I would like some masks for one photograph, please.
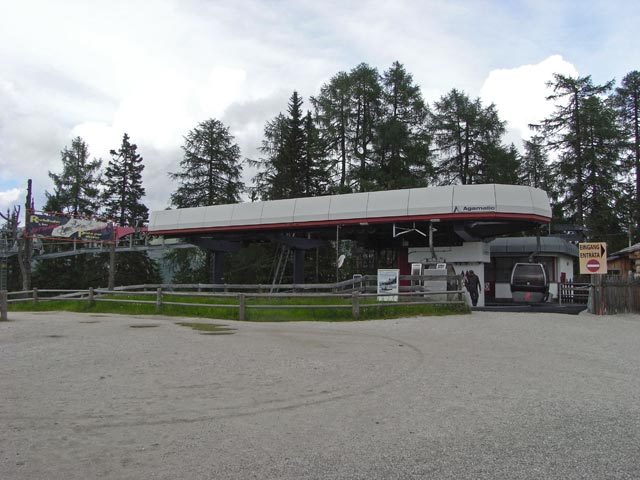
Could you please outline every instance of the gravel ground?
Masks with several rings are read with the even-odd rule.
[[[475,312],[464,316],[339,323],[272,323],[216,322],[236,329],[229,335],[206,335],[176,324],[177,318],[54,313],[10,313],[10,321],[0,324],[0,479],[426,479],[639,479],[640,470],[640,315],[609,316]]]

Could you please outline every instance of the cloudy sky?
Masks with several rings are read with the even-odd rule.
[[[91,155],[109,161],[108,150],[119,147],[123,132],[127,132],[144,158],[145,203],[152,209],[164,209],[174,188],[166,173],[178,170],[183,136],[201,121],[216,117],[229,127],[245,157],[255,158],[265,122],[284,109],[294,88],[307,100],[338,71],[347,71],[364,61],[384,72],[396,59],[404,64],[430,103],[454,87],[487,103],[494,102],[509,127],[508,140],[518,144],[529,135],[526,125],[544,118],[553,108],[545,100],[545,83],[555,71],[567,75],[591,75],[596,83],[620,79],[630,71],[640,69],[640,2],[620,0],[531,0],[527,1],[491,0],[393,0],[350,1],[346,0],[108,0],[0,0],[0,207],[3,211],[14,202],[23,203],[27,178],[33,178],[36,208],[43,206],[45,190],[53,190],[47,172],[61,170],[60,152],[78,134],[89,144]]]

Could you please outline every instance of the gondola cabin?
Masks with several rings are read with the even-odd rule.
[[[516,263],[513,268],[511,275],[510,285],[513,301],[517,303],[537,303],[546,301],[549,293],[549,282],[547,274],[543,265],[539,263]]]

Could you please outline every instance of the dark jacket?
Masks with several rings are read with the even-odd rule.
[[[474,273],[475,274],[470,274],[467,281],[467,290],[470,292],[477,292],[481,291],[480,280],[478,276]]]

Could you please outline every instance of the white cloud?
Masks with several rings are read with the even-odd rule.
[[[228,106],[242,98],[242,93],[247,74],[246,70],[222,66],[216,66],[210,73],[207,80],[204,85],[200,87],[198,96],[200,108],[204,111],[209,112],[212,117],[220,118]]]
[[[245,157],[256,158],[265,122],[287,107],[287,100],[294,89],[306,100],[334,75],[364,62],[384,72],[396,59],[403,63],[430,102],[455,86],[476,97],[484,80],[482,99],[496,103],[514,138],[528,134],[526,125],[546,116],[544,83],[553,71],[574,74],[574,66],[553,53],[560,52],[599,82],[630,69],[639,38],[629,27],[637,7],[624,18],[613,14],[613,5],[588,22],[575,22],[572,9],[549,2],[481,3],[465,0],[458,2],[368,0],[358,3],[329,0],[325,2],[244,0],[229,2],[198,0],[157,0],[151,3],[116,0],[105,2],[28,0],[6,3],[0,25],[0,190],[22,187],[33,177],[37,205],[43,203],[44,190],[52,188],[46,171],[60,171],[60,151],[78,134],[88,142],[91,154],[108,162],[110,149],[118,147],[126,131],[145,159],[146,202],[151,209],[164,208],[173,186],[165,175],[177,168],[183,136],[203,120],[216,117],[229,126]],[[598,40],[625,39],[595,54],[581,29],[585,26],[599,34]],[[609,63],[606,72],[598,72],[604,56]],[[502,71],[501,67],[524,64],[532,64]]]
[[[22,191],[18,188],[14,188],[6,191],[0,191],[0,212],[6,212],[7,210],[12,208],[12,206],[18,204],[19,199],[21,195]]]
[[[546,84],[552,79],[554,73],[572,76],[578,75],[576,68],[559,55],[553,55],[534,65],[524,65],[510,69],[499,69],[491,71],[482,86],[480,95],[485,105],[492,103],[496,105],[501,119],[507,121],[507,128],[511,130],[508,137],[512,139],[522,138],[529,139],[532,133],[527,125],[538,123],[552,113],[554,106],[552,102],[546,101],[546,97],[551,93]]]

